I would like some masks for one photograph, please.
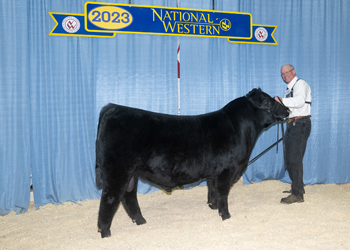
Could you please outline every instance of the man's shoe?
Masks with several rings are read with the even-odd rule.
[[[281,193],[292,193],[292,189],[288,190],[286,190]],[[305,189],[303,193],[305,194]]]
[[[286,204],[299,203],[304,202],[304,200],[303,196],[298,197],[292,194],[288,196],[289,197],[283,198],[281,199],[281,203]]]

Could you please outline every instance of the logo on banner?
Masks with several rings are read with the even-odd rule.
[[[220,22],[220,26],[223,31],[227,31],[231,29],[231,22],[227,19],[222,19]]]
[[[255,33],[255,37],[258,41],[262,42],[266,40],[268,37],[268,33],[266,29],[262,27],[260,27],[256,29]]]
[[[69,17],[64,18],[62,22],[62,26],[65,31],[69,33],[76,33],[80,28],[80,23],[78,19],[72,16],[67,16]]]
[[[74,36],[97,37],[113,37],[118,33],[159,35],[188,36],[222,38],[226,38],[229,42],[236,43],[265,44],[278,45],[272,35],[278,26],[268,25],[254,25],[252,16],[250,13],[193,9],[170,7],[149,6],[126,4],[110,3],[86,2],[84,8],[84,14],[62,13],[48,12],[56,23],[49,35],[54,36]]]

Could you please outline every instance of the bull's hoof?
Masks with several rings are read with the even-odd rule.
[[[142,216],[141,218],[135,219],[132,221],[138,225],[141,225],[146,223],[146,221]]]
[[[111,235],[111,231],[109,230],[100,230],[100,229],[97,231],[101,233],[101,238],[104,238],[112,236]]]
[[[229,213],[225,214],[221,214],[222,220],[225,220],[230,218],[231,217]]]
[[[210,203],[208,204],[211,209],[216,210],[218,209],[218,207],[217,203]]]

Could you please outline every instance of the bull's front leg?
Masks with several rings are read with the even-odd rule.
[[[224,170],[217,178],[217,182],[216,180],[218,195],[218,211],[223,220],[229,219],[231,216],[228,209],[228,196],[230,189],[230,188],[233,183],[233,172],[229,170]]]

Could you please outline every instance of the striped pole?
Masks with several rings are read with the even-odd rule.
[[[180,38],[181,37],[177,36],[177,64],[178,80],[178,115],[180,115]],[[180,6],[180,0],[177,0],[177,8],[181,7]]]
[[[178,79],[178,115],[180,115],[180,39],[178,35],[177,40],[177,63]]]

